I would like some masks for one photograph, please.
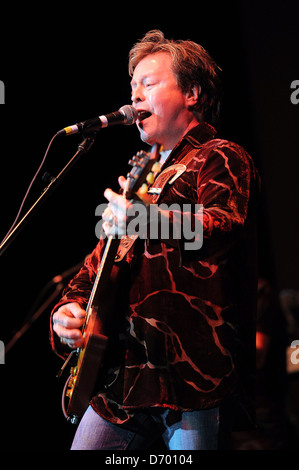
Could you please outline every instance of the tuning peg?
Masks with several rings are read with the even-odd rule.
[[[146,183],[143,183],[141,187],[139,188],[138,193],[141,195],[143,195],[147,193],[148,189],[148,187]]]
[[[138,161],[140,160],[139,157],[138,158],[135,154],[128,162],[129,165],[133,166],[133,163]]]
[[[150,170],[154,173],[157,173],[161,171],[161,163],[159,162],[155,162],[152,167],[152,170]]]
[[[133,159],[129,160],[128,164],[133,167],[142,167],[142,164],[132,158]]]
[[[154,176],[152,172],[148,173],[148,174],[146,178],[147,183],[149,184],[153,184],[154,180]]]

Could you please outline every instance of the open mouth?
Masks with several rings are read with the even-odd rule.
[[[139,111],[138,112],[138,118],[139,122],[141,122],[145,119],[151,116],[151,113],[149,111],[141,110]]]

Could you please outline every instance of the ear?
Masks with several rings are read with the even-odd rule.
[[[201,87],[199,83],[193,82],[190,87],[188,91],[185,94],[186,103],[189,108],[190,109],[194,108],[198,102],[201,94]]]

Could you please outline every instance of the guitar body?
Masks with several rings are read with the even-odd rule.
[[[108,237],[97,274],[86,310],[87,315],[82,332],[85,343],[76,351],[77,357],[77,365],[71,368],[71,374],[62,393],[69,399],[66,413],[64,407],[64,395],[63,399],[63,408],[65,416],[73,423],[77,423],[87,408],[94,391],[98,376],[99,370],[104,361],[105,353],[111,332],[114,328],[115,318],[115,305],[117,301],[117,292],[119,291],[120,273],[123,265],[123,261],[116,263],[118,249],[120,244],[120,239]],[[131,160],[133,168],[127,178],[127,186],[124,196],[130,199],[137,193],[140,198],[143,193],[138,193],[159,157],[161,145],[155,144],[152,148],[151,154],[142,152]],[[64,364],[62,371],[71,357],[72,353]]]
[[[94,389],[100,366],[103,362],[106,349],[108,344],[108,340],[113,323],[114,315],[113,315],[116,296],[115,295],[118,289],[119,276],[121,265],[117,264],[112,265],[120,241],[116,239],[108,239],[107,244],[88,305],[86,310],[87,314],[83,332],[84,344],[78,351],[78,358],[76,366],[71,368],[71,375],[68,381],[66,395],[69,399],[67,410],[67,416],[80,417],[84,413],[87,408]]]
[[[102,363],[108,342],[108,336],[104,335],[97,331],[96,324],[92,319],[94,330],[87,333],[87,338],[86,345],[80,350],[78,358],[77,366],[71,369],[71,375],[68,384],[68,389],[65,395],[70,398],[67,410],[68,415],[79,417],[82,415],[87,408],[93,391],[101,363]],[[97,312],[93,310],[91,317],[97,317]]]

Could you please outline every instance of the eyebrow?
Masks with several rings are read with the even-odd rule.
[[[142,83],[143,82],[148,78],[152,76],[153,76],[157,75],[153,72],[152,74],[151,72],[147,74],[141,76],[137,82],[134,78],[130,82],[131,87],[138,82],[138,81]]]

